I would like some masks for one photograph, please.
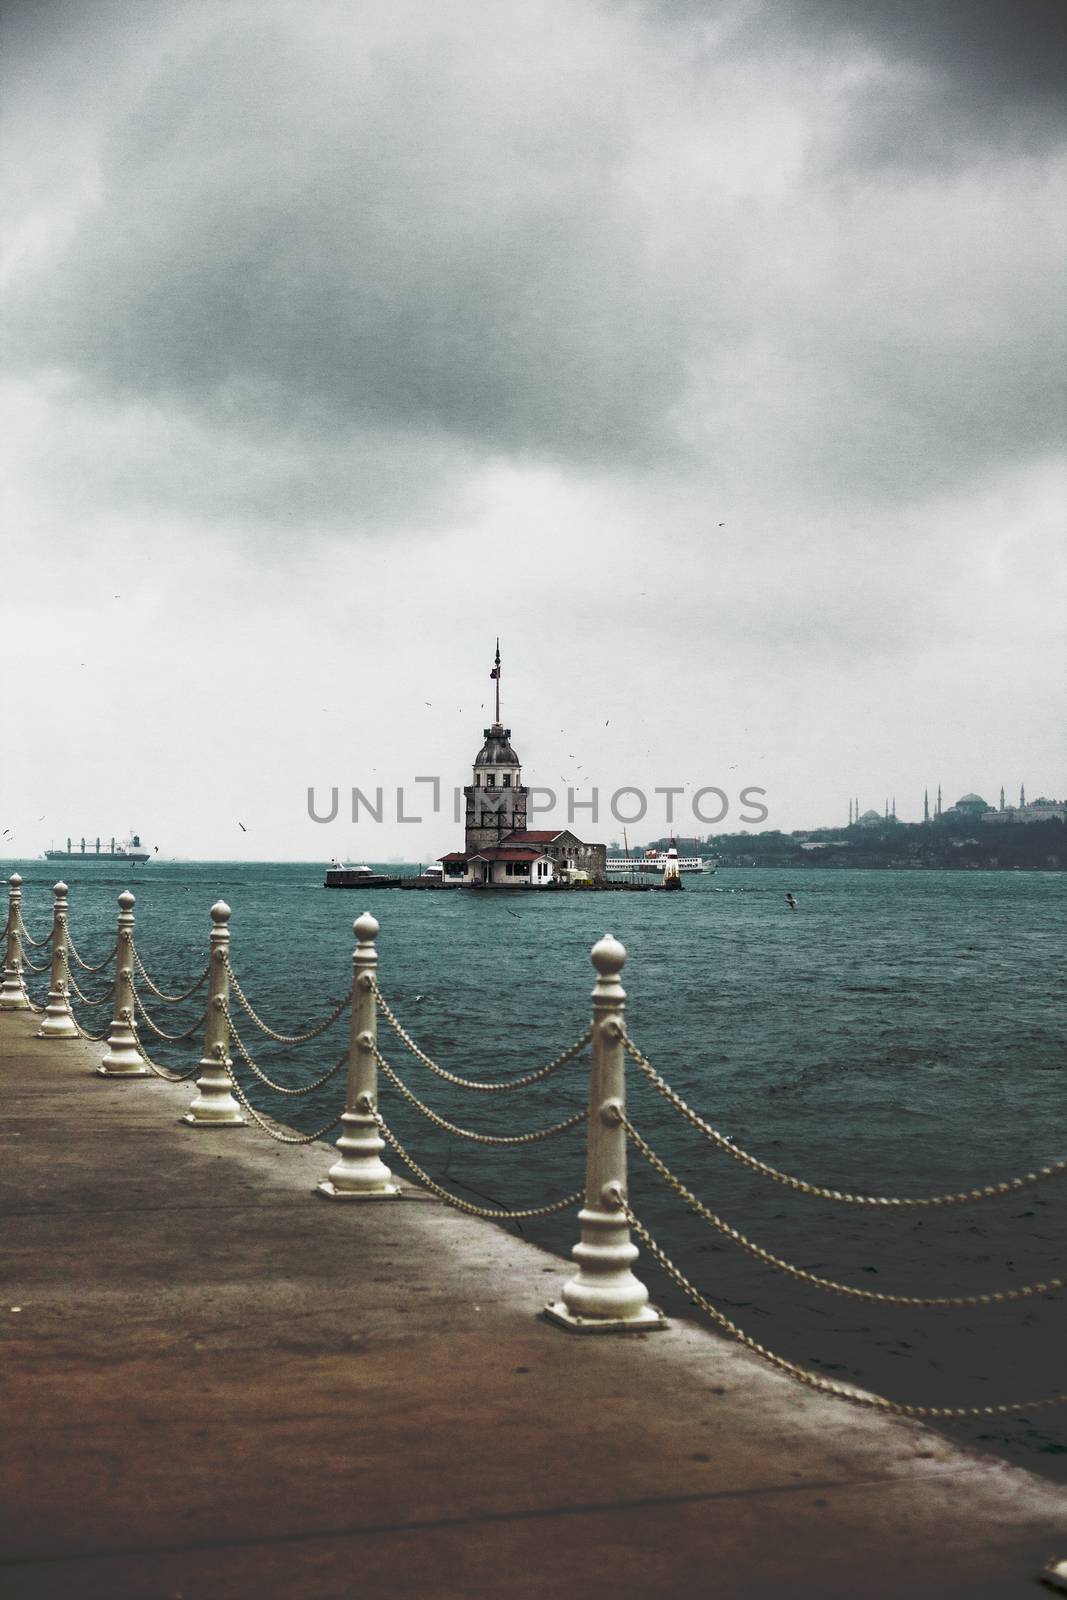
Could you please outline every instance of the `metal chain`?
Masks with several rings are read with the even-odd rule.
[[[200,1069],[199,1062],[184,1072],[175,1072],[156,1063],[149,1057],[137,1035],[135,1027],[131,1023],[130,1030],[136,1050],[144,1063],[158,1077],[169,1083],[180,1083],[193,1077]],[[123,1012],[123,1017],[129,1021],[129,1012]]]
[[[234,973],[228,957],[224,956],[225,964],[233,990],[239,1002],[255,1026],[267,1036],[276,1042],[290,1044],[297,1044],[309,1042],[327,1031],[344,1013],[350,1005],[351,997],[347,995],[324,1022],[307,1032],[301,1034],[289,1035],[277,1032],[261,1019],[245,996]]]
[[[110,1021],[102,1033],[98,1034],[91,1033],[82,1026],[77,1017],[71,1009],[70,1014],[77,1032],[82,1039],[95,1043],[105,1042],[108,1038],[111,1026]]]
[[[1008,1415],[1067,1403],[1067,1391],[1035,1399],[981,1406],[937,1407],[897,1402],[875,1393],[860,1391],[824,1378],[772,1351],[747,1334],[706,1298],[680,1270],[639,1220],[629,1205],[624,1203],[621,1209],[631,1227],[648,1251],[677,1286],[724,1331],[763,1360],[807,1387],[836,1397],[858,1406],[917,1419],[959,1419]]]
[[[47,1003],[38,1003],[34,998],[27,988],[24,982],[21,983],[22,991],[29,1004],[32,1011],[38,1014],[42,1014],[47,1008]]]
[[[502,1136],[478,1133],[458,1126],[440,1116],[418,1098],[404,1083],[375,1046],[374,1052],[378,1065],[404,1097],[436,1126],[458,1137],[485,1145],[498,1146],[512,1146],[527,1145],[543,1141],[569,1130],[587,1119],[587,1109],[582,1109],[570,1117],[552,1126],[518,1135]]]
[[[84,995],[68,966],[67,975],[69,987],[80,1001],[87,1006],[94,1007],[107,1003],[115,989],[115,979],[111,981],[101,997],[94,999],[90,999]]]
[[[103,971],[107,967],[114,957],[118,948],[117,942],[102,961],[95,965],[91,965],[84,961],[77,950],[68,928],[67,933],[67,944],[69,952],[78,966],[88,974],[96,974]]]
[[[281,1132],[273,1119],[264,1118],[251,1104],[236,1077],[231,1062],[224,1059],[223,1063],[237,1099],[255,1123],[276,1142],[289,1145],[307,1145],[320,1139],[339,1125],[344,1114],[344,1109],[325,1126],[308,1135],[292,1135]]]
[[[543,1207],[515,1210],[479,1207],[461,1199],[439,1185],[410,1155],[388,1127],[380,1113],[375,1109],[373,1114],[381,1132],[397,1154],[410,1170],[428,1189],[457,1210],[487,1220],[516,1220],[538,1218],[556,1214],[579,1204],[583,1198],[581,1190]]]
[[[190,987],[179,995],[169,995],[158,987],[146,970],[135,945],[132,948],[133,960],[137,971],[152,994],[166,1004],[177,1004],[189,998],[201,988],[210,974],[210,963]]]
[[[919,1197],[892,1197],[858,1194],[823,1187],[782,1172],[739,1148],[699,1116],[655,1070],[649,1061],[624,1032],[622,1040],[625,1049],[654,1087],[695,1128],[711,1142],[748,1168],[807,1196],[859,1206],[891,1208],[932,1208],[972,1203],[1009,1194],[1067,1172],[1067,1159],[1060,1160],[1024,1175],[967,1191]]]
[[[335,1076],[348,1061],[349,1053],[347,1049],[335,1065],[316,1080],[305,1086],[298,1088],[279,1084],[266,1075],[251,1056],[237,1032],[228,1008],[223,1006],[231,1040],[235,1043],[244,1062],[257,1078],[276,1093],[293,1097],[301,1097],[316,1091]]]
[[[26,956],[25,951],[20,952],[20,960],[23,965],[36,974],[41,974],[50,970],[50,961],[45,961],[39,965],[35,963]]]
[[[54,932],[54,927],[49,932],[45,938],[41,940],[35,940],[30,934],[19,910],[18,917],[18,923],[21,934],[31,947],[38,948],[42,948],[48,945],[52,939]]]
[[[998,1305],[1056,1291],[1067,1286],[1067,1280],[1056,1278],[1015,1288],[963,1296],[919,1297],[874,1291],[846,1285],[824,1278],[781,1259],[748,1238],[703,1204],[670,1170],[643,1138],[623,1112],[618,1118],[635,1146],[676,1195],[715,1229],[753,1257],[774,1268],[824,1291],[866,1302],[913,1308],[968,1308]]]
[[[201,1014],[191,1026],[183,1032],[178,1034],[167,1033],[159,1027],[148,1013],[139,995],[134,989],[133,996],[136,1008],[144,1022],[157,1037],[168,1042],[184,1042],[200,1031],[206,1019],[207,1012]]]
[[[468,1079],[453,1073],[435,1063],[414,1041],[400,1023],[375,984],[375,994],[378,1008],[407,1050],[434,1074],[463,1089],[491,1093],[502,1093],[522,1088],[550,1076],[580,1054],[591,1038],[592,1028],[587,1028],[579,1039],[553,1061],[541,1068],[513,1079],[501,1082],[490,1082]]]

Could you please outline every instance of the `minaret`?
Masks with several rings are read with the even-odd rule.
[[[848,812],[848,825],[850,828],[853,824],[853,804],[850,797]]]
[[[940,819],[942,813],[942,795],[941,786],[939,783],[937,793],[935,816]]]
[[[923,818],[924,824],[929,824],[930,818],[928,788],[924,788]]]
[[[1021,784],[1019,804],[1020,809],[1024,808],[1026,804],[1025,793],[1025,786]]]
[[[891,819],[896,822],[896,805],[895,794],[892,798],[891,811]]]
[[[886,796],[884,803],[884,819],[887,823],[890,815],[889,804],[889,798]]]
[[[470,853],[496,845],[505,834],[527,826],[528,789],[523,785],[520,761],[510,743],[511,730],[503,727],[500,720],[500,692],[501,662],[498,639],[494,664],[490,675],[496,686],[494,723],[483,732],[484,744],[474,763],[471,784],[465,787],[465,850]]]
[[[1006,809],[1005,796],[1005,790],[1003,784],[1000,789],[1000,796],[999,809],[1002,814]]]

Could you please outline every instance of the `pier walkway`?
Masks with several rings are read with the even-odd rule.
[[[179,1124],[191,1086],[92,1076],[100,1052],[82,1041],[37,1041],[35,1016],[0,1014],[2,1298],[2,1589],[11,1600],[228,1600],[232,1597],[420,1596],[420,1600],[475,1600],[479,1597],[811,1596],[826,1600],[990,1600],[1041,1594],[1033,1575],[1048,1557],[1067,1555],[1067,1506],[1061,1490],[1016,1468],[971,1454],[918,1424],[868,1413],[802,1389],[714,1333],[682,1321],[651,1335],[575,1337],[536,1318],[537,1305],[556,1295],[567,1269],[557,1257],[429,1198],[333,1205],[310,1197],[324,1170],[325,1146],[281,1149],[252,1129],[194,1130]]]

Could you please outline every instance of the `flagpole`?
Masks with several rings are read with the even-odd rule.
[[[496,669],[495,680],[496,695],[495,700],[495,720],[496,724],[500,725],[500,668],[501,662],[499,646],[499,638],[497,638],[496,646],[495,665]]]

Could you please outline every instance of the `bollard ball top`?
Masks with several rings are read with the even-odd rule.
[[[362,943],[372,943],[380,931],[380,925],[376,918],[368,912],[364,912],[353,924],[353,931],[358,941]]]
[[[66,895],[68,892],[68,887],[66,883],[61,880],[54,885],[53,890],[54,895],[59,896]]]
[[[16,872],[11,875],[8,881],[11,888],[16,889],[20,887],[23,881],[22,877]]]
[[[227,923],[231,915],[231,909],[226,902],[220,899],[211,907],[210,914],[213,921],[216,925],[221,925]]]
[[[603,977],[614,976],[620,972],[626,961],[626,951],[622,943],[608,933],[592,947],[591,960],[598,973]]]
[[[127,912],[131,910],[135,903],[135,897],[132,892],[128,890],[124,890],[118,897],[118,905],[122,911]]]

